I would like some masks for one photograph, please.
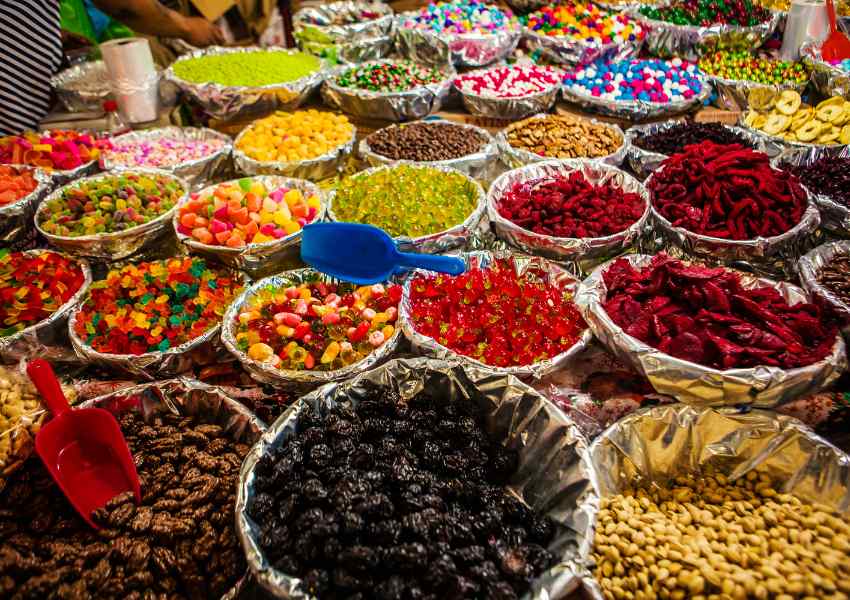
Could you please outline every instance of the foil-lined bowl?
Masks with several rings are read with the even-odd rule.
[[[163,138],[199,142],[206,142],[210,140],[219,140],[224,144],[220,149],[204,157],[166,166],[152,167],[169,172],[186,181],[195,189],[214,179],[227,169],[232,149],[232,141],[229,136],[207,128],[181,127],[169,126],[154,129],[130,132],[111,139],[115,144],[154,142]],[[109,170],[118,168],[133,169],[137,166],[124,164],[117,158],[109,158],[107,152],[101,151],[100,165],[103,170]]]
[[[50,169],[41,168],[51,178],[53,187],[61,186],[86,176],[96,174],[99,170],[99,163],[98,159],[94,159],[75,168],[66,170]]]
[[[55,190],[44,199],[36,211],[34,221],[36,229],[52,245],[63,250],[71,255],[113,261],[129,257],[139,251],[156,246],[171,233],[171,220],[182,197],[178,201],[175,206],[150,221],[123,231],[77,236],[60,236],[45,232],[39,225],[44,219],[49,203],[60,198],[66,189],[75,187],[82,183],[123,174],[158,175],[169,178],[179,183],[184,191],[183,196],[188,195],[190,188],[187,182],[166,171],[155,169],[116,169],[110,172],[80,179],[72,183]]]
[[[231,248],[226,246],[203,244],[189,235],[180,232],[180,208],[191,200],[187,195],[179,203],[173,217],[173,226],[178,240],[188,248],[190,252],[232,268],[244,271],[253,278],[282,270],[283,266],[298,256],[302,230],[297,231],[282,238],[262,243],[250,243],[240,248]],[[320,188],[309,181],[278,176],[256,176],[251,178],[251,182],[258,181],[269,190],[280,188],[297,189],[307,198],[314,195],[320,199],[321,207],[312,222],[317,223],[322,221],[327,207],[324,194]],[[221,184],[214,184],[196,192],[201,196],[208,191],[212,191]],[[232,180],[225,183],[236,183],[240,180]]]
[[[293,162],[271,161],[260,161],[249,156],[240,146],[245,135],[253,126],[253,124],[241,131],[234,142],[233,153],[234,163],[238,172],[251,176],[264,175],[275,175],[313,181],[319,181],[336,176],[343,170],[349,156],[353,150],[356,136],[356,130],[353,126],[350,138],[327,153],[313,158]]]
[[[110,97],[111,91],[109,75],[103,60],[85,62],[69,67],[51,77],[50,83],[59,99],[68,112],[98,112],[102,111],[103,102]]]
[[[832,291],[818,281],[821,270],[825,267],[836,257],[850,254],[850,241],[843,240],[831,242],[818,246],[801,257],[797,265],[797,271],[802,287],[814,297],[829,304],[842,318],[846,322],[850,322],[850,305],[838,298]]]
[[[540,379],[549,374],[562,368],[590,344],[593,335],[587,327],[573,346],[553,357],[528,365],[505,367],[489,365],[474,358],[458,353],[416,330],[412,320],[411,287],[413,279],[418,275],[430,275],[432,272],[416,269],[405,279],[404,292],[399,308],[399,322],[414,351],[433,358],[458,362],[500,375],[511,375],[526,379]],[[538,257],[522,255],[507,251],[499,252],[475,251],[468,253],[462,253],[458,256],[465,262],[467,270],[475,268],[487,268],[497,260],[506,259],[511,261],[517,274],[521,275],[529,269],[542,269],[546,274],[547,282],[558,286],[568,293],[573,294],[579,283],[572,274],[557,264]]]
[[[695,62],[702,55],[719,50],[750,50],[761,47],[772,34],[779,22],[780,16],[773,13],[767,21],[750,27],[720,24],[708,26],[679,25],[669,22],[651,19],[643,15],[636,8],[628,12],[629,16],[639,21],[647,33],[644,44],[650,55],[665,58],[677,57]]]
[[[295,80],[259,86],[227,86],[214,82],[195,83],[183,80],[174,73],[174,65],[180,62],[203,56],[260,52],[264,53],[279,52],[290,54],[299,54],[299,50],[278,48],[272,49],[251,46],[234,48],[213,47],[203,50],[194,51],[179,58],[164,73],[165,79],[175,84],[210,115],[220,119],[231,119],[246,118],[253,114],[264,114],[277,110],[289,110],[297,108],[319,87],[324,78],[324,63],[320,58],[317,70],[305,76]]]
[[[529,52],[540,52],[542,56],[547,58],[555,63],[575,67],[592,63],[598,60],[617,61],[637,56],[643,42],[643,37],[632,41],[615,41],[604,44],[592,43],[580,38],[568,36],[553,36],[543,35],[531,29],[526,26],[523,36],[523,41]]]
[[[224,316],[222,330],[222,342],[227,349],[253,378],[261,383],[299,390],[308,390],[328,383],[346,380],[375,367],[392,355],[397,349],[401,335],[400,328],[396,326],[392,336],[360,361],[333,371],[282,369],[253,359],[240,349],[236,337],[236,326],[240,312],[262,290],[268,288],[283,289],[287,287],[315,281],[321,281],[329,283],[340,283],[339,281],[309,268],[288,271],[255,282],[249,287],[233,302]]]
[[[627,159],[630,167],[639,179],[644,180],[659,168],[668,155],[643,149],[636,144],[636,140],[648,136],[668,130],[685,123],[685,119],[676,119],[667,121],[637,125],[629,128],[626,132],[629,148]],[[763,152],[770,157],[776,156],[781,150],[777,145],[769,142],[763,138],[744,128],[722,124],[724,128],[728,129],[747,141],[753,149]]]
[[[461,34],[406,27],[404,23],[415,17],[418,13],[412,12],[399,15],[395,29],[395,42],[397,50],[402,56],[419,63],[432,66],[481,67],[506,58],[518,46],[522,33],[518,25],[515,29],[499,30],[489,33],[470,32]]]
[[[248,510],[255,497],[256,466],[260,458],[278,448],[297,432],[297,419],[303,413],[324,414],[335,406],[357,407],[358,402],[382,388],[397,391],[406,402],[425,389],[441,389],[451,401],[475,406],[481,412],[489,439],[519,452],[519,466],[506,488],[534,511],[551,517],[556,523],[556,536],[549,548],[559,557],[558,563],[534,581],[524,599],[534,600],[565,597],[575,588],[576,580],[566,567],[568,563],[587,560],[593,537],[587,535],[598,505],[594,472],[590,471],[585,439],[575,424],[561,411],[537,392],[514,377],[458,363],[419,358],[393,361],[344,382],[329,384],[303,397],[280,416],[253,448],[244,462],[237,494],[237,529],[252,572],[262,588],[276,599],[307,600],[314,597],[299,578],[275,568],[260,546],[260,526],[250,517]]]
[[[0,359],[7,362],[17,361],[37,356],[54,361],[66,361],[73,358],[68,351],[67,324],[69,316],[76,308],[87,293],[92,280],[92,274],[89,264],[85,259],[69,256],[55,250],[43,249],[34,249],[22,252],[28,256],[34,257],[46,252],[53,252],[77,263],[83,274],[83,281],[79,289],[49,317],[14,334],[0,337]]]
[[[748,108],[748,94],[755,89],[764,90],[778,95],[787,90],[792,90],[802,94],[809,82],[799,83],[791,83],[769,84],[737,79],[728,79],[704,73],[705,77],[718,94],[712,103],[719,108],[735,112],[744,111]]]
[[[650,215],[650,200],[648,191],[638,180],[618,168],[595,161],[578,159],[535,163],[503,174],[491,184],[487,197],[488,218],[497,237],[529,254],[539,255],[552,260],[577,262],[583,269],[602,259],[606,259],[623,252],[630,248],[640,236]],[[500,214],[499,207],[502,198],[515,184],[522,183],[533,185],[538,182],[544,182],[560,175],[566,176],[577,171],[589,182],[595,185],[607,184],[615,186],[624,193],[637,193],[643,200],[645,208],[640,218],[624,230],[607,236],[595,238],[563,238],[536,233],[516,224]]]
[[[502,97],[482,95],[464,91],[454,80],[454,88],[461,96],[463,104],[467,111],[474,115],[489,118],[508,120],[516,120],[540,113],[547,113],[555,103],[561,86],[560,81],[553,84],[548,88],[535,93],[516,97]],[[462,75],[481,75],[488,69],[482,69],[466,73]],[[559,81],[562,76],[559,69]]]
[[[502,162],[511,169],[517,168],[536,163],[555,160],[575,160],[573,159],[563,159],[539,155],[527,150],[513,147],[507,140],[507,131],[517,124],[513,124],[502,130],[497,134],[496,139]],[[580,118],[595,125],[602,125],[614,131],[620,136],[622,141],[620,147],[614,152],[604,157],[593,158],[586,159],[598,161],[614,166],[620,166],[628,153],[627,139],[621,128],[615,124],[602,122],[592,118]],[[544,113],[534,115],[528,119],[546,119],[552,116]]]
[[[373,151],[369,144],[369,138],[377,132],[373,133],[361,140],[358,149],[359,156],[372,166],[394,165],[400,162],[425,166],[440,166],[454,168],[474,178],[479,177],[498,157],[498,150],[495,141],[488,131],[472,125],[456,123],[445,120],[427,121],[429,127],[460,127],[478,135],[481,139],[485,140],[483,144],[476,152],[456,158],[437,161],[412,161],[400,159],[393,159]],[[406,125],[398,125],[399,128]]]
[[[807,42],[800,49],[801,60],[811,71],[810,79],[817,91],[824,97],[841,96],[850,101],[850,72],[841,69],[823,60],[821,56],[819,47],[815,43]]]
[[[472,235],[478,226],[486,210],[486,195],[480,183],[458,170],[450,167],[421,164],[414,167],[435,169],[450,173],[457,173],[465,177],[476,189],[478,196],[476,207],[462,222],[443,231],[412,238],[408,236],[395,236],[394,240],[400,250],[423,253],[438,254],[463,246]],[[385,170],[409,163],[404,160],[391,165],[370,168],[359,172],[350,177],[366,177],[380,170]],[[327,215],[330,221],[340,221],[333,209],[333,205],[336,194],[335,190],[329,194]]]
[[[36,167],[25,165],[2,165],[18,169],[24,169],[33,172],[33,176],[37,183],[36,188],[29,194],[14,202],[0,206],[0,245],[10,246],[16,242],[23,239],[31,232],[34,214],[38,205],[52,187],[52,178],[47,174]]]
[[[294,37],[300,49],[321,56],[330,47],[335,48],[338,57],[345,62],[359,62],[381,58],[385,56],[392,44],[392,31],[394,23],[394,14],[391,7],[381,2],[350,0],[342,0],[301,8],[293,16]],[[353,23],[338,23],[339,16],[355,18]],[[374,14],[373,18],[358,20],[364,11]]]
[[[847,145],[838,143],[828,144],[819,144],[812,142],[804,142],[787,140],[779,136],[769,134],[761,130],[746,125],[744,121],[745,113],[741,113],[739,120],[738,127],[746,130],[757,136],[763,138],[765,144],[770,144],[779,149],[779,152],[789,149],[811,149],[815,148],[832,155],[840,153]]]
[[[732,481],[745,477],[749,473],[767,473],[774,481],[782,483],[776,491],[793,495],[804,501],[825,506],[845,516],[850,504],[848,481],[850,477],[850,458],[796,419],[770,411],[760,410],[741,412],[675,404],[642,409],[624,417],[601,434],[591,445],[588,453],[597,477],[600,498],[615,495],[635,486],[636,482],[665,482],[712,467]],[[587,598],[598,600],[605,598],[597,581],[589,572],[590,564],[576,563],[573,572],[585,574],[581,581]],[[593,530],[600,526],[594,517]]]
[[[600,266],[580,284],[575,300],[596,337],[619,359],[647,378],[658,393],[674,397],[682,402],[698,406],[750,405],[762,408],[771,408],[791,401],[799,397],[819,391],[834,381],[848,367],[845,345],[841,335],[837,335],[829,355],[819,361],[800,368],[785,369],[769,366],[720,370],[671,356],[629,335],[611,319],[604,308],[608,290],[602,276],[614,261],[610,261]],[[741,273],[741,281],[744,288],[773,287],[791,304],[809,301],[808,295],[800,288],[789,283],[760,278]],[[633,254],[621,257],[637,268],[645,268],[654,258],[648,255]]]
[[[837,148],[823,147],[797,148],[786,149],[772,160],[772,166],[781,169],[786,166],[807,166],[813,164],[821,158],[826,156],[845,159],[850,158],[850,146],[842,146]],[[850,208],[833,199],[829,196],[810,189],[810,195],[819,209],[821,217],[821,226],[843,236],[850,236]]]
[[[418,86],[407,90],[392,92],[381,92],[349,87],[341,87],[335,82],[338,76],[355,67],[350,64],[335,69],[330,72],[321,89],[322,98],[328,106],[338,109],[347,114],[362,118],[392,121],[402,121],[420,119],[438,111],[449,95],[455,73],[448,67],[443,71],[445,76],[440,82]],[[375,64],[392,64],[397,62],[388,58],[363,64],[363,66]]]

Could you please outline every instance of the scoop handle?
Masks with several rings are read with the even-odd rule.
[[[830,28],[831,33],[837,33],[836,15],[833,0],[826,0],[826,5]]]
[[[466,268],[464,261],[457,257],[425,254],[409,253],[400,252],[398,260],[400,266],[411,268],[419,268],[452,275],[458,275],[464,272]]]
[[[42,359],[34,359],[27,364],[27,374],[42,397],[43,400],[55,418],[63,413],[71,409],[51,366],[48,362]]]

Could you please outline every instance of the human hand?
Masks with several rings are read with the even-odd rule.
[[[185,17],[183,25],[184,33],[182,39],[193,46],[200,47],[204,47],[223,43],[224,39],[221,33],[217,27],[202,17]]]

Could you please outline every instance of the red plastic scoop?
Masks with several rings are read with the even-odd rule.
[[[28,363],[27,372],[54,417],[42,427],[36,436],[35,444],[37,453],[64,494],[81,516],[94,528],[98,528],[91,518],[93,511],[104,506],[112,497],[127,491],[133,491],[137,503],[141,502],[140,485],[134,461],[115,417],[106,410],[98,408],[71,409],[49,363],[39,358]]]
[[[829,21],[830,32],[827,38],[824,42],[821,48],[821,55],[824,60],[829,61],[840,61],[846,58],[850,58],[850,39],[843,33],[838,30],[836,24],[836,18],[833,0],[827,0],[826,4]]]

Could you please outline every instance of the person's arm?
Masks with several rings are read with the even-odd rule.
[[[93,0],[94,4],[108,15],[139,33],[163,37],[180,38],[195,46],[206,46],[222,42],[221,33],[210,23],[201,17],[187,17],[163,6],[156,0]]]

